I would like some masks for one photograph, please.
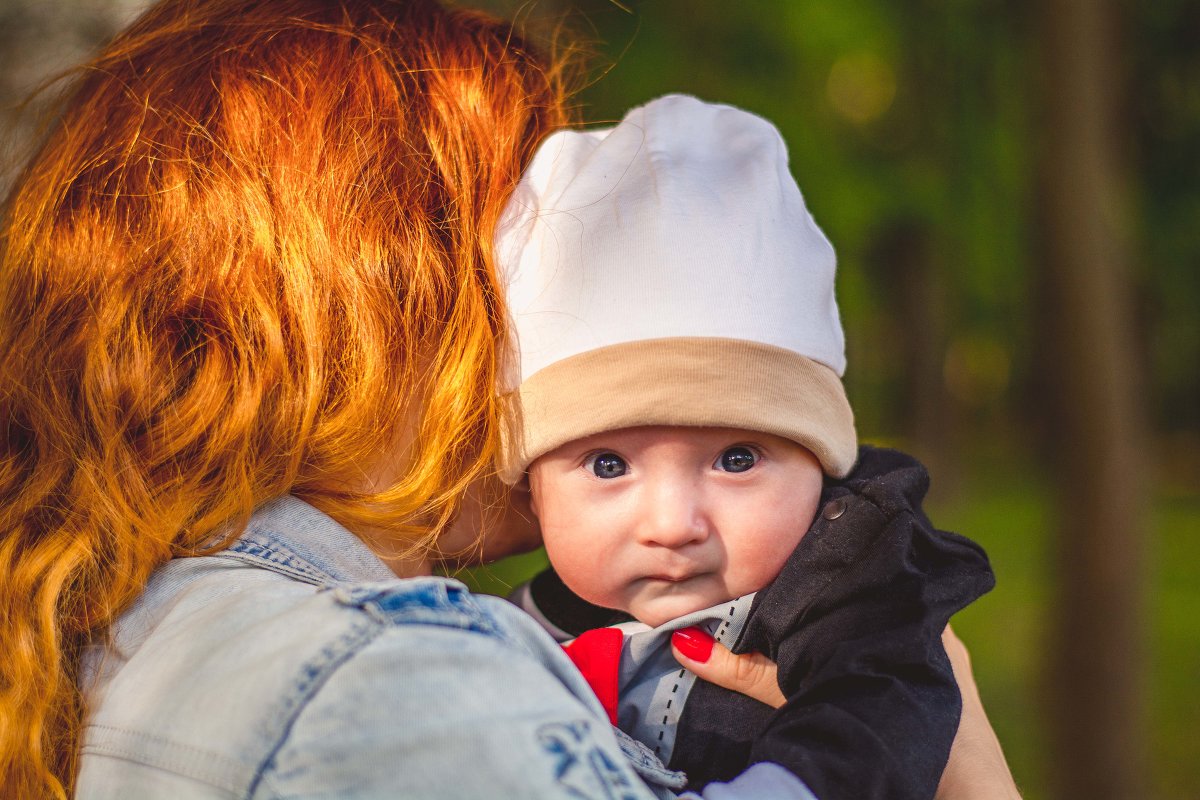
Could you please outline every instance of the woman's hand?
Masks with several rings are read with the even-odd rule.
[[[689,627],[676,631],[672,636],[672,651],[677,661],[700,678],[729,690],[746,695],[775,708],[781,707],[786,699],[777,684],[777,665],[766,656],[756,653],[736,655],[723,645],[719,645],[708,633],[697,627]]]
[[[942,638],[964,701],[962,716],[936,796],[937,800],[1020,800],[1020,796],[997,739],[984,710],[970,664],[969,652],[948,625]],[[702,679],[727,689],[747,695],[775,708],[781,707],[786,701],[777,684],[777,665],[761,653],[734,654],[698,627],[677,630],[672,637],[672,650],[678,662]]]

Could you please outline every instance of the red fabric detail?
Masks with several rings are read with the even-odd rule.
[[[620,630],[613,628],[599,628],[587,631],[563,647],[566,653],[586,679],[606,711],[612,724],[617,725],[617,706],[619,691],[619,668],[624,636]]]

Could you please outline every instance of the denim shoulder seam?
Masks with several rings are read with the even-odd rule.
[[[340,667],[349,661],[376,638],[386,627],[362,610],[348,630],[323,648],[318,655],[301,664],[295,674],[293,690],[285,694],[263,726],[273,732],[269,739],[275,742],[262,758],[244,797],[252,798],[261,786],[271,786],[268,774],[278,753],[289,739],[294,723],[302,711]]]
[[[276,756],[289,740],[295,722],[306,707],[342,666],[346,664],[387,631],[409,625],[427,625],[485,635],[512,646],[512,637],[489,614],[472,602],[466,589],[456,582],[439,579],[415,579],[422,581],[419,587],[379,584],[346,584],[326,587],[334,601],[355,613],[356,621],[350,630],[322,650],[318,656],[300,666],[296,688],[287,695],[268,725],[275,731],[270,738],[275,743],[262,759],[246,797],[254,797],[260,790],[278,795],[271,774]]]
[[[401,584],[340,584],[332,587],[333,596],[340,604],[361,610],[380,622],[392,626],[411,624],[425,624],[462,629],[486,634],[506,640],[511,638],[497,619],[482,608],[464,586],[456,581],[440,578],[407,579]]]

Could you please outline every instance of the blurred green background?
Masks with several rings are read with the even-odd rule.
[[[587,122],[615,121],[630,107],[666,92],[685,92],[750,109],[777,123],[789,145],[792,169],[814,215],[839,252],[838,288],[850,362],[846,380],[862,440],[907,448],[929,463],[934,479],[929,512],[939,525],[972,536],[989,550],[998,578],[997,589],[957,617],[954,625],[970,647],[983,697],[1026,798],[1200,798],[1200,509],[1200,4],[1193,2],[930,0],[554,1],[463,0],[524,22],[536,42],[583,42],[590,53],[587,85],[577,97]],[[6,113],[45,73],[77,60],[146,5],[138,0],[0,0],[0,100]],[[477,570],[469,580],[500,593],[545,562],[537,553]],[[7,127],[9,146],[23,136],[19,123]]]
[[[1085,741],[1092,762],[1127,752],[1130,764],[1105,790],[1066,777],[1070,746],[1055,745],[1054,717],[1070,737],[1071,718],[1055,701],[1062,685],[1073,681],[1051,654],[1072,626],[1054,619],[1072,557],[1055,555],[1070,503],[1084,502],[1055,476],[1069,460],[1055,455],[1076,445],[1063,437],[1062,415],[1074,414],[1056,377],[1058,298],[1042,274],[1048,271],[1047,104],[1070,104],[1069,87],[1046,87],[1046,73],[1067,43],[1048,29],[1042,4],[990,0],[691,1],[490,3],[490,8],[524,19],[535,32],[566,19],[565,30],[591,41],[591,83],[579,96],[587,122],[616,121],[630,107],[667,92],[684,92],[751,110],[775,122],[789,145],[792,170],[814,215],[839,252],[838,292],[849,348],[846,381],[862,439],[910,449],[930,465],[933,476],[931,515],[939,525],[972,536],[987,547],[999,580],[996,590],[956,617],[955,626],[971,649],[984,699],[1026,798],[1200,798],[1200,3],[1090,3],[1106,27],[1093,56],[1105,65],[1116,208],[1106,222],[1123,254],[1114,291],[1127,316],[1110,322],[1128,342],[1126,380],[1142,418],[1135,445],[1143,459],[1116,466],[1141,488],[1133,526],[1098,542],[1070,540],[1068,547],[1107,547],[1109,563],[1128,563],[1119,592],[1133,593],[1134,621],[1113,642],[1078,646],[1128,649],[1133,717],[1113,719],[1108,744]],[[497,592],[541,563],[538,556],[489,568],[477,580]],[[1089,763],[1088,752],[1074,769],[1104,773],[1108,766]],[[1087,181],[1068,189],[1086,201]],[[1075,435],[1107,436],[1103,428]],[[1105,724],[1080,718],[1077,727]]]

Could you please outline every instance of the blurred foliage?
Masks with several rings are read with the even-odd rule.
[[[1043,724],[1045,687],[1040,670],[1048,635],[1049,587],[1055,578],[1048,563],[1045,533],[1050,523],[1049,499],[1041,470],[1012,456],[994,452],[995,459],[977,469],[959,497],[930,510],[937,523],[977,539],[988,551],[998,578],[997,589],[955,617],[955,628],[971,648],[973,663],[985,702],[1026,800],[1049,798],[1047,778],[1052,771]],[[1141,797],[1165,800],[1194,800],[1200,789],[1200,748],[1192,731],[1200,713],[1200,695],[1194,688],[1200,668],[1200,589],[1197,585],[1195,564],[1200,560],[1200,537],[1195,536],[1200,515],[1200,496],[1158,498],[1149,528],[1160,550],[1155,578],[1146,585],[1146,607],[1151,611],[1147,647],[1150,669],[1145,679],[1149,718],[1149,783]]]
[[[1019,782],[1030,800],[1050,796],[1043,677],[1052,575],[1049,557],[1054,524],[1045,437],[1044,352],[1039,340],[1041,306],[1035,158],[1041,135],[1035,106],[1034,4],[983,0],[875,0],[703,3],[682,0],[566,0],[517,3],[496,0],[488,5],[544,31],[561,22],[593,43],[592,81],[579,97],[588,123],[614,123],[632,106],[668,92],[684,92],[755,111],[776,123],[789,145],[791,165],[812,212],[839,252],[838,288],[850,362],[846,380],[863,439],[908,447],[933,465],[933,519],[981,541],[992,555],[999,581],[996,591],[961,614],[956,624],[972,649],[980,685]],[[1190,731],[1200,712],[1195,682],[1200,673],[1200,371],[1200,68],[1200,3],[1165,0],[1151,4],[1122,3],[1118,52],[1126,81],[1112,88],[1122,102],[1128,194],[1114,213],[1132,241],[1142,387],[1153,431],[1154,490],[1149,531],[1153,568],[1147,585],[1151,778],[1145,797],[1178,800],[1200,796],[1200,745]],[[545,562],[538,553],[470,575],[476,584],[500,593]]]
[[[957,3],[957,13],[945,13],[930,4],[853,0],[840,4],[743,2],[735,15],[722,5],[656,1],[636,4],[632,14],[598,2],[587,13],[613,50],[623,51],[607,75],[586,93],[592,119],[617,117],[628,106],[668,91],[683,91],[750,109],[777,123],[789,145],[792,168],[815,216],[839,251],[839,292],[849,349],[847,384],[863,431],[869,435],[904,435],[910,399],[904,396],[907,330],[921,326],[920,308],[900,309],[895,301],[898,277],[890,272],[892,231],[903,230],[916,239],[944,297],[933,312],[950,316],[937,324],[946,340],[934,344],[947,355],[943,388],[974,422],[994,419],[1023,376],[1011,370],[1027,363],[1028,329],[1025,214],[1019,213],[1028,194],[1029,148],[1023,129],[1026,114],[1023,41],[1017,21],[995,4]]]
[[[841,2],[745,0],[735,5],[677,0],[586,0],[518,3],[495,0],[482,4],[525,20],[536,30],[560,20],[593,43],[592,81],[580,97],[588,122],[614,122],[631,106],[668,92],[684,92],[758,112],[777,124],[789,145],[792,168],[813,212],[839,252],[839,294],[848,341],[850,367],[846,378],[862,431],[871,436],[912,438],[913,399],[904,375],[912,359],[904,352],[922,306],[897,307],[897,240],[918,243],[920,265],[933,276],[937,302],[923,305],[938,316],[939,340],[934,342],[949,424],[988,434],[1037,436],[1039,411],[1034,310],[1033,152],[1039,132],[1032,107],[1031,9],[1003,0],[889,0],[845,0]],[[1169,0],[1152,4],[1125,3],[1120,51],[1125,53],[1127,85],[1112,87],[1125,99],[1130,193],[1119,212],[1137,244],[1137,288],[1147,397],[1155,429],[1168,437],[1195,435],[1200,426],[1200,160],[1200,4]],[[1180,449],[1187,475],[1200,478],[1197,459]]]

